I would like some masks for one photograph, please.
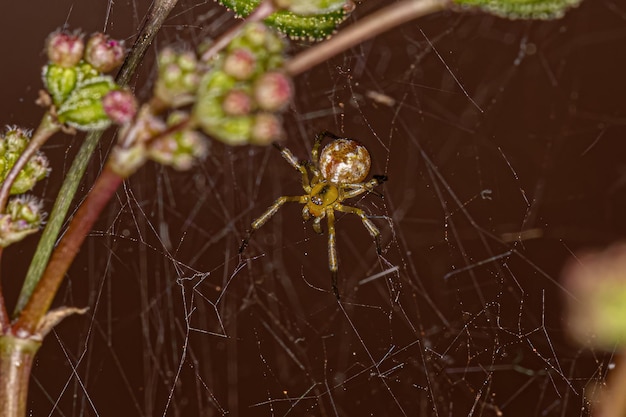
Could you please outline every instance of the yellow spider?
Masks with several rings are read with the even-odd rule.
[[[313,218],[313,228],[315,232],[322,234],[321,222],[326,217],[328,225],[328,254],[334,295],[339,299],[337,280],[338,263],[336,250],[335,211],[358,215],[369,234],[374,238],[378,254],[381,254],[380,232],[363,210],[355,207],[343,205],[343,201],[373,190],[388,179],[383,175],[374,175],[370,181],[363,182],[369,173],[371,161],[368,151],[363,145],[353,139],[341,138],[327,131],[317,134],[311,153],[312,161],[298,161],[289,149],[276,144],[284,159],[302,174],[302,187],[306,194],[299,196],[283,196],[278,198],[262,215],[252,222],[251,227],[241,245],[239,253],[243,252],[253,232],[262,227],[287,201],[303,204],[302,216],[305,221]],[[327,137],[334,139],[319,152],[320,144]]]

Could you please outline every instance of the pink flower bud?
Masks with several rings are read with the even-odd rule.
[[[124,90],[115,90],[108,93],[103,97],[102,102],[103,107],[106,114],[114,123],[122,125],[128,123],[133,120],[137,111],[137,102],[134,96],[131,92]]]
[[[125,53],[125,49],[122,42],[109,38],[106,34],[100,33],[95,33],[87,42],[85,54],[85,60],[97,70],[104,73],[111,71],[120,65],[123,61]]]
[[[261,109],[269,111],[277,111],[282,109],[287,106],[292,96],[292,86],[289,78],[284,74],[280,72],[269,72],[260,76],[256,82],[254,88],[254,96],[257,103]]]
[[[52,63],[65,68],[68,68],[76,65],[82,58],[85,45],[81,34],[77,33],[71,34],[67,32],[58,31],[51,34],[46,41],[46,47],[48,58]]]
[[[225,96],[222,102],[222,108],[224,111],[224,113],[230,116],[239,116],[249,114],[252,108],[252,104],[251,97],[245,92],[241,90],[230,90]]]
[[[282,138],[283,132],[281,121],[279,117],[271,113],[258,113],[255,118],[251,133],[251,142],[260,145],[267,145]]]
[[[224,72],[233,77],[239,80],[248,80],[254,73],[256,65],[256,58],[252,52],[244,48],[237,48],[230,52],[226,58],[223,67]]]

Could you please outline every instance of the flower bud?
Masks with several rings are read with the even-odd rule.
[[[260,76],[257,80],[254,87],[254,95],[256,102],[261,109],[272,112],[281,110],[287,106],[291,99],[292,93],[292,86],[289,78],[281,72],[274,71],[268,72]]]
[[[252,109],[252,102],[251,98],[249,94],[242,90],[231,90],[227,92],[222,102],[222,108],[225,114],[229,116],[239,116],[249,114]]]
[[[24,167],[19,173],[11,187],[10,194],[21,194],[30,190],[36,185],[36,183],[46,177],[50,171],[49,162],[46,156],[41,153],[37,153],[32,156]]]
[[[95,33],[87,42],[85,53],[85,60],[99,71],[105,73],[111,71],[122,64],[125,54],[125,49],[122,42],[112,39],[104,33]]]
[[[0,182],[4,181],[9,172],[21,155],[30,140],[31,132],[17,128],[10,128],[7,133],[0,137],[0,171]],[[33,188],[37,182],[46,177],[50,170],[47,158],[41,153],[37,153],[31,157],[15,179],[10,190],[10,194],[21,194]]]
[[[256,69],[256,57],[251,51],[245,48],[238,48],[231,51],[226,57],[223,66],[223,71],[227,74],[238,80],[246,80],[253,76]]]
[[[33,196],[20,196],[10,200],[6,208],[6,213],[0,215],[0,246],[4,247],[21,240],[28,235],[37,232],[41,225],[44,215],[41,202]]]
[[[80,130],[86,131],[105,128],[109,125],[111,121],[104,109],[102,101],[105,96],[112,91],[118,88],[111,77],[107,76],[99,76],[91,78],[84,82],[78,85],[57,109],[57,118],[59,122],[66,124]]]
[[[201,159],[207,154],[208,146],[208,142],[201,134],[194,130],[186,130],[174,133],[158,139],[151,144],[148,151],[151,158],[155,161],[162,164],[171,166],[177,170],[187,170],[191,168],[196,160]]]
[[[80,33],[70,33],[62,31],[58,31],[51,34],[46,41],[46,49],[49,61],[54,64],[64,68],[69,68],[78,64],[82,58],[84,49],[84,42]]]
[[[127,90],[113,90],[105,95],[102,100],[102,105],[106,114],[114,123],[122,125],[128,123],[133,120],[137,111],[137,102],[133,94]]]
[[[158,63],[159,67],[158,76],[155,86],[154,95],[164,103],[174,108],[186,105],[193,101],[194,94],[198,86],[200,78],[196,56],[191,51],[181,52],[177,52],[170,48],[167,48],[160,53]]]
[[[256,116],[251,129],[251,142],[258,145],[267,145],[282,138],[283,134],[282,124],[280,118],[272,113],[258,113]]]

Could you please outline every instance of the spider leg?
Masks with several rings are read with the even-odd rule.
[[[340,138],[340,137],[331,132],[327,131],[322,131],[317,134],[315,138],[314,144],[311,153],[312,159],[316,165],[319,160],[319,149],[322,142],[324,138],[328,137],[335,140]]]
[[[334,209],[341,212],[354,214],[360,217],[363,224],[367,230],[374,240],[376,245],[377,252],[379,255],[382,254],[382,249],[381,245],[380,232],[373,222],[368,218],[363,210],[355,207],[342,205],[343,204],[335,204]]]
[[[375,175],[373,179],[365,183],[349,184],[342,184],[341,187],[343,191],[343,199],[353,198],[365,192],[375,192],[374,188],[382,183],[387,180],[387,177],[383,175]]]
[[[322,217],[320,216],[321,217],[316,217],[314,218],[312,226],[314,230],[317,234],[322,234],[321,223]]]
[[[264,213],[252,222],[251,227],[246,233],[246,236],[243,240],[239,250],[239,255],[243,252],[247,246],[251,237],[254,232],[261,227],[282,207],[282,205],[288,202],[295,202],[303,204],[306,202],[306,196],[282,196],[277,199]]]
[[[298,160],[288,148],[284,147],[276,142],[272,145],[280,151],[282,156],[290,165],[302,173],[302,185],[305,192],[309,193],[311,190],[308,171],[307,170],[308,162],[303,162]]]
[[[340,297],[337,285],[338,265],[336,245],[336,235],[334,223],[334,213],[333,208],[329,208],[326,210],[326,214],[328,225],[328,247],[329,267],[331,274],[331,283],[334,295],[336,296],[337,300],[340,300]]]

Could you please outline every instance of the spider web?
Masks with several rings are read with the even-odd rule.
[[[286,116],[287,146],[298,158],[307,159],[316,133],[324,129],[363,141],[373,157],[372,173],[390,177],[379,191],[348,202],[365,210],[382,232],[383,254],[378,257],[373,241],[356,216],[337,214],[340,303],[331,292],[326,235],[318,235],[301,218],[301,205],[287,205],[254,235],[242,257],[237,250],[251,222],[280,195],[301,195],[300,175],[273,148],[232,148],[213,142],[208,160],[192,172],[178,173],[150,164],[124,184],[82,249],[56,304],[91,307],[87,315],[68,318],[45,341],[35,365],[29,400],[32,415],[243,416],[586,416],[613,358],[575,347],[564,335],[562,305],[568,294],[558,281],[563,262],[578,249],[618,240],[626,225],[621,215],[625,205],[622,146],[624,132],[626,8],[615,0],[587,1],[558,22],[511,22],[484,15],[437,14],[393,30],[307,72],[296,80],[297,99]],[[32,104],[40,85],[37,55],[46,34],[65,23],[91,32],[105,27],[114,36],[132,38],[148,5],[138,0],[123,3],[41,2],[38,8],[15,4],[3,5],[1,29],[7,40],[29,28],[22,43],[4,42],[5,61],[22,63],[4,68],[4,121],[34,127],[41,112]],[[215,36],[231,23],[231,15],[215,4],[185,0],[178,6],[154,46],[194,44]],[[41,191],[50,205],[81,138],[57,137],[45,148],[56,169]],[[6,264],[3,272],[6,297],[12,300],[24,273],[27,261]],[[148,96],[154,50],[135,81],[139,95]],[[33,238],[8,252],[27,260],[35,246]],[[355,20],[388,2],[372,0],[360,5]],[[96,172],[84,184],[84,195]],[[107,144],[95,159],[103,159]]]

